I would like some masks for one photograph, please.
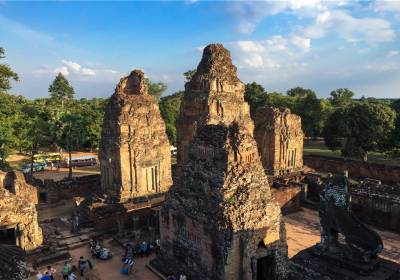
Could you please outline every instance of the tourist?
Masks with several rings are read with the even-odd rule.
[[[134,264],[134,259],[133,261],[134,255],[134,253],[133,248],[131,244],[127,244],[125,251],[125,253],[122,259],[123,265],[121,271],[121,273],[129,275],[132,269]]]
[[[71,272],[68,277],[67,280],[76,280],[77,279],[75,275],[73,275],[75,274]]]
[[[140,256],[143,257],[149,253],[147,253],[148,251],[148,247],[146,241],[143,241],[141,245],[140,246]]]
[[[39,272],[38,272],[36,276],[37,280],[41,280],[41,279],[43,276],[43,274]]]
[[[40,280],[51,280],[51,279],[50,275],[48,271],[47,270],[43,276],[42,276]]]
[[[159,253],[161,248],[161,244],[159,239],[156,239],[155,243],[156,247],[155,245],[156,249],[154,250],[156,250],[156,254],[158,254]]]
[[[182,271],[179,277],[179,280],[187,280],[187,277],[185,273],[183,272]]]
[[[173,273],[169,273],[166,279],[167,280],[177,280],[174,274]]]
[[[56,272],[56,270],[50,266],[47,266],[47,271],[50,276],[50,279],[53,280],[54,280],[54,276]]]
[[[65,262],[62,273],[63,275],[63,279],[65,280],[69,280],[68,278],[71,273],[71,267],[68,262]]]
[[[80,276],[83,276],[84,275],[84,271],[86,267],[86,261],[85,261],[83,256],[81,256],[78,262],[78,266],[80,274]]]

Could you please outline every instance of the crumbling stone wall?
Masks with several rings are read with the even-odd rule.
[[[303,167],[303,144],[304,134],[301,128],[301,120],[300,116],[291,113],[289,109],[282,109],[262,107],[257,109],[253,117],[255,125],[254,136],[258,146],[258,149],[264,168],[269,175],[282,175],[299,170]]]
[[[42,244],[43,239],[41,229],[38,224],[36,207],[37,201],[37,189],[33,186],[27,183],[24,176],[21,172],[15,171],[5,173],[0,171],[0,230],[10,230],[14,232],[15,240],[14,244],[25,250],[33,250]]]
[[[161,212],[160,226],[161,234],[161,251],[153,264],[164,273],[186,271],[190,279],[254,279],[260,260],[269,256],[273,258],[272,268],[275,279],[285,279],[287,267],[287,249],[285,232],[279,205],[272,197],[269,183],[259,158],[256,142],[253,137],[253,123],[250,117],[248,105],[244,101],[243,95],[244,87],[236,76],[236,69],[232,64],[229,52],[220,45],[209,45],[204,50],[203,57],[194,76],[187,86],[178,126],[180,161],[183,165],[180,178],[169,191]]]
[[[2,180],[4,188],[8,190],[12,193],[19,197],[26,199],[34,204],[38,204],[38,199],[37,188],[31,185],[26,182],[25,177],[23,173],[19,171],[11,171],[6,173],[1,177],[5,178]]]
[[[59,181],[55,181],[51,179],[40,180],[38,179],[32,180],[32,184],[34,184],[37,188],[41,199],[40,203],[46,203],[51,204],[56,203],[62,200],[69,200],[75,197],[84,197],[93,194],[100,191],[99,187],[100,185],[100,175],[96,174],[92,175],[75,177],[71,180],[72,179],[64,179]]]
[[[15,195],[4,188],[0,188],[0,228],[5,229],[15,229],[16,245],[25,250],[31,250],[35,249],[42,244],[43,240],[42,232],[37,219],[37,213],[35,204],[25,198]]]
[[[304,164],[320,172],[330,172],[334,173],[341,174],[346,170],[351,174],[352,178],[361,179],[368,178],[372,178],[380,180],[384,183],[389,184],[398,184],[400,181],[400,167],[359,161],[355,160],[329,157],[313,155],[304,155]]]
[[[148,94],[146,80],[143,72],[139,70],[133,70],[129,76],[122,78],[110,100],[105,113],[100,147],[101,185],[102,191],[109,194],[115,201],[124,202],[135,197],[160,192],[166,192],[172,184],[170,147],[165,130],[165,125],[160,113],[156,98]]]
[[[22,249],[16,246],[0,244],[0,279],[14,280],[28,280],[29,274],[26,262],[24,253]]]

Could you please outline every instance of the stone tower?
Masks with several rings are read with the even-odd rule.
[[[258,148],[262,163],[267,174],[272,175],[283,175],[300,170],[303,166],[303,144],[304,134],[301,127],[301,120],[300,116],[291,113],[289,109],[282,109],[261,107],[263,108],[258,108],[254,116],[254,121],[255,125],[254,136],[257,142]]]
[[[237,69],[232,63],[229,51],[220,44],[213,44],[208,46],[204,49],[203,56],[191,81],[186,84],[185,92],[181,106],[180,113],[176,123],[177,131],[178,165],[181,169],[188,159],[188,152],[189,146],[195,135],[198,127],[207,124],[218,124],[222,123],[228,125],[234,122],[244,126],[249,132],[253,133],[253,122],[251,121],[249,105],[244,100],[244,95],[245,85],[237,78]]]
[[[100,149],[101,185],[103,192],[108,193],[114,201],[125,202],[134,197],[149,195],[155,193],[166,192],[172,184],[170,145],[165,130],[165,125],[160,113],[156,98],[147,93],[147,83],[143,72],[139,70],[133,70],[130,75],[121,79],[106,108],[103,126]]]
[[[249,109],[243,98],[243,85],[236,76],[236,68],[232,65],[229,53],[222,45],[211,45],[205,48],[198,72],[193,78],[188,87],[195,85],[203,85],[203,90],[198,90],[199,97],[191,90],[186,91],[185,101],[181,114],[191,115],[186,126],[180,118],[180,127],[186,129],[192,128],[193,137],[184,139],[188,145],[184,151],[186,159],[178,183],[171,188],[161,211],[160,225],[161,235],[161,252],[152,264],[164,273],[185,271],[191,279],[228,279],[232,280],[271,279],[285,279],[287,264],[287,249],[285,231],[279,206],[272,197],[269,183],[259,157],[256,143],[253,137],[253,124],[249,114]],[[189,108],[199,108],[195,110],[184,113]],[[178,131],[179,135],[183,136],[182,131]]]

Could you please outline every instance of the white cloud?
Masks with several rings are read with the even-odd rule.
[[[367,48],[362,48],[364,49],[360,49],[356,52],[359,54],[364,54],[368,52],[370,50]]]
[[[397,50],[390,50],[392,51],[388,51],[386,55],[386,57],[391,58],[389,57],[393,57],[399,55],[399,51]]]
[[[237,32],[243,34],[249,34],[253,33],[255,28],[255,24],[250,22],[241,22],[236,29]]]
[[[302,17],[315,17],[318,12],[326,10],[326,7],[335,6],[343,6],[345,2],[317,0],[266,0],[262,1],[234,1],[227,3],[227,10],[229,14],[238,20],[238,25],[235,29],[240,33],[247,34],[251,34],[254,30],[257,24],[266,17],[273,16],[282,13],[289,12]]]
[[[294,35],[292,36],[291,36],[290,40],[293,45],[305,51],[309,51],[311,47],[311,40],[308,38],[303,37],[295,35]]]
[[[78,73],[81,69],[81,65],[75,62],[70,61],[66,60],[65,61],[64,59],[60,61],[69,68],[76,73]]]
[[[64,66],[54,69],[53,74],[57,74],[60,73],[64,75],[64,76],[68,76],[70,73],[67,67],[65,66]]]
[[[95,68],[84,67],[80,64],[76,62],[62,58],[61,63],[63,65],[56,67],[51,67],[47,65],[44,65],[32,71],[35,76],[47,76],[56,74],[61,73],[65,76],[68,76],[71,80],[87,81],[90,79],[91,81],[114,80],[124,75],[121,72],[111,69],[104,68],[99,65]]]
[[[301,57],[307,53],[311,46],[311,40],[297,35],[292,35],[288,38],[281,35],[275,35],[263,40],[257,40],[235,41],[226,43],[226,47],[231,50],[233,56],[238,67],[241,68],[258,71],[267,71],[267,69],[277,69],[301,65],[302,68],[306,65],[301,61]],[[300,48],[301,52],[298,51]]]
[[[352,43],[357,42],[377,43],[394,41],[396,35],[391,26],[390,22],[380,18],[369,17],[359,18],[354,17],[344,10],[333,10],[331,11],[325,11],[317,16],[313,24],[304,29],[304,34],[311,38],[320,38],[324,36],[329,32],[336,32],[347,41]]]
[[[67,68],[68,72],[71,72],[78,76],[94,76],[96,75],[96,71],[94,69],[82,67],[80,64],[69,60],[64,59],[60,61],[66,66],[63,67]]]
[[[258,1],[246,2],[240,1],[227,4],[229,13],[235,17],[238,22],[237,31],[244,34],[251,34],[255,29],[257,24],[266,17],[272,16],[283,13],[289,13],[298,18],[309,18],[313,19],[314,23],[307,27],[303,28],[303,33],[302,37],[311,38],[321,38],[327,35],[328,32],[336,32],[348,42],[358,42],[377,43],[393,41],[396,35],[389,21],[385,19],[376,17],[353,17],[350,12],[345,9],[348,4],[357,5],[349,1],[308,0],[284,0],[280,1],[272,0],[266,0],[264,1]],[[400,1],[376,1],[374,10],[378,11],[400,11]],[[292,43],[306,50],[308,45],[308,40],[299,40],[295,39]]]
[[[378,12],[400,12],[400,1],[396,0],[377,0],[374,4],[374,10]]]
[[[82,75],[87,76],[92,76],[96,75],[96,73],[93,69],[87,68],[82,68],[81,71]]]
[[[287,46],[287,39],[280,35],[274,35],[269,39],[265,40],[265,44],[271,52],[272,51],[284,51],[288,49]]]
[[[255,41],[238,41],[237,44],[240,49],[245,52],[260,52],[264,50],[265,48],[262,44],[262,43]]]

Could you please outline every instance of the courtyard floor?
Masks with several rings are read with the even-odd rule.
[[[288,246],[288,250],[289,258],[291,258],[299,252],[309,247],[314,245],[320,241],[319,224],[318,212],[307,208],[302,208],[301,211],[284,216]],[[152,255],[146,258],[139,258],[135,259],[135,266],[132,274],[128,276],[120,275],[121,264],[121,258],[123,254],[123,249],[119,246],[113,244],[109,238],[104,244],[113,252],[114,256],[111,260],[106,261],[94,260],[94,270],[87,269],[87,273],[85,277],[79,277],[76,279],[101,280],[117,280],[121,279],[156,280],[161,279],[149,270],[146,266],[155,255]],[[395,262],[400,263],[400,235],[392,232],[374,229],[379,233],[383,240],[384,246],[384,250],[380,256]],[[87,259],[90,254],[88,245],[77,249],[69,250],[72,258],[71,264],[76,266],[80,255]],[[65,208],[65,204],[58,207],[52,208],[40,211],[39,217],[45,214],[44,216],[59,216],[57,208]],[[59,262],[52,265],[57,269],[57,275],[55,280],[62,279],[61,273],[64,262]],[[36,280],[36,276],[32,276],[29,280]],[[45,267],[39,269],[39,271],[44,271]]]
[[[287,238],[289,259],[302,250],[314,245],[320,241],[319,220],[318,212],[306,208],[302,208],[301,211],[287,215],[284,219],[286,226],[286,230]],[[400,234],[388,231],[379,230],[373,227],[372,228],[378,232],[382,239],[384,244],[384,250],[380,255],[381,257],[395,262],[400,263]]]
[[[91,259],[94,264],[93,270],[86,268],[84,277],[80,277],[78,272],[74,270],[74,274],[78,276],[77,279],[98,280],[121,280],[125,279],[150,280],[159,280],[160,278],[150,271],[146,266],[151,259],[155,256],[154,254],[143,258],[136,258],[134,268],[129,276],[120,274],[120,270],[122,266],[121,260],[124,250],[119,246],[113,246],[110,242],[106,242],[108,248],[113,252],[113,256],[110,260],[104,261],[95,259]],[[90,251],[88,246],[84,246],[69,251],[73,260],[70,261],[71,265],[77,266],[78,261],[81,255],[86,259],[90,256]],[[55,280],[63,279],[62,278],[61,272],[65,261],[61,261],[52,265],[57,271]],[[41,273],[46,270],[46,267],[43,267],[38,269]],[[36,276],[32,276],[29,280],[37,280]]]

